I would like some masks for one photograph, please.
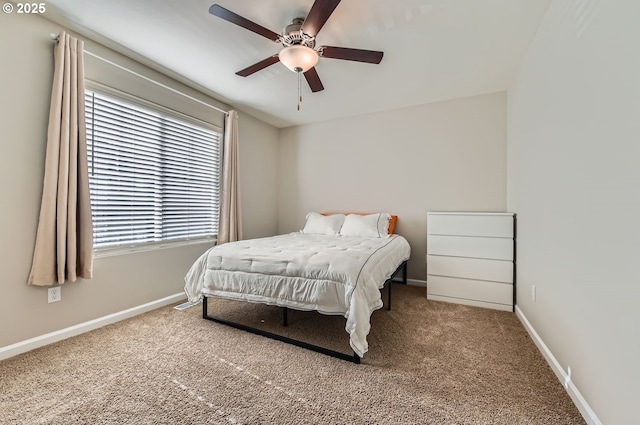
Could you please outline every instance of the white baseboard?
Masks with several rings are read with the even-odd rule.
[[[423,280],[411,279],[407,279],[407,284],[409,285],[425,287],[426,289],[427,285],[427,281]]]
[[[137,315],[186,299],[184,292],[173,295],[119,312],[56,331],[0,348],[0,361],[34,349],[78,335]]]
[[[567,383],[567,374],[554,356],[532,326],[518,306],[516,305],[515,310],[516,314],[543,356],[559,380],[565,387],[568,394],[582,415],[588,425],[603,425],[595,413],[588,404],[572,381],[570,379]]]

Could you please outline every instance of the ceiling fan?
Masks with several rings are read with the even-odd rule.
[[[213,15],[249,30],[284,46],[280,52],[237,72],[239,76],[246,77],[280,61],[291,70],[299,74],[303,74],[312,92],[317,92],[324,89],[315,67],[320,57],[379,64],[383,56],[383,52],[359,49],[329,46],[322,46],[316,47],[316,36],[327,21],[341,0],[315,0],[306,18],[297,18],[284,28],[282,34],[278,34],[235,13],[217,4],[211,5],[209,12]]]

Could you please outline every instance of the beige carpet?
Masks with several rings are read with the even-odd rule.
[[[167,307],[0,362],[0,424],[422,424],[585,424],[582,418],[514,314],[425,300],[424,288],[394,285],[393,311],[380,310],[373,313],[368,352],[360,366],[201,319],[200,305],[181,311]],[[273,330],[349,353],[344,318],[290,311],[288,329],[280,326],[281,314],[278,308],[238,302],[218,301],[210,303],[210,311],[224,317]]]

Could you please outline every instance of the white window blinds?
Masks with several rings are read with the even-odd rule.
[[[126,247],[144,244],[216,237],[218,230],[221,153],[220,134],[214,130],[170,114],[109,95],[88,90],[85,93],[86,106],[87,138],[91,200],[94,225],[94,248]]]

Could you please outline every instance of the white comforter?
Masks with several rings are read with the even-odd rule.
[[[409,258],[410,250],[408,242],[402,236],[392,235],[387,238],[369,238],[292,233],[278,236],[234,242],[212,247],[195,262],[185,277],[185,291],[190,302],[199,302],[204,295],[276,305],[301,310],[315,310],[325,314],[339,314],[347,317],[346,330],[350,336],[350,344],[355,353],[362,357],[368,349],[366,338],[370,330],[370,317],[373,311],[383,306],[380,289],[401,263]]]

